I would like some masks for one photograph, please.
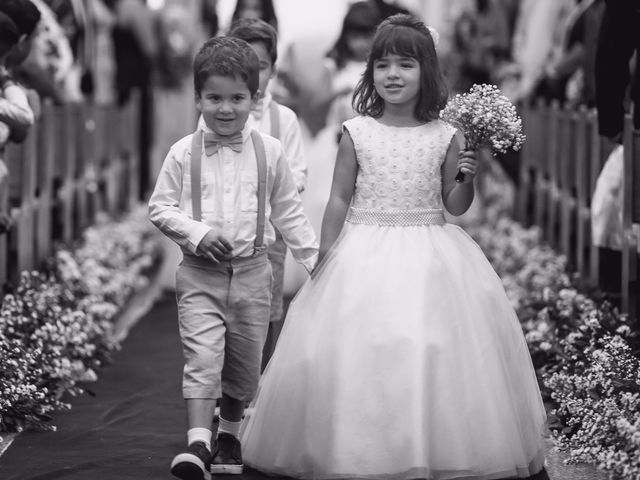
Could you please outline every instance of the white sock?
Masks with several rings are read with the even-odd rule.
[[[238,438],[241,425],[243,421],[234,422],[228,421],[219,416],[218,434],[223,433],[227,433],[232,435],[236,438]]]
[[[211,445],[212,431],[209,429],[198,427],[200,428],[193,428],[189,429],[187,433],[188,437],[188,445],[190,445],[196,441],[200,441],[204,442],[208,449],[211,450]]]

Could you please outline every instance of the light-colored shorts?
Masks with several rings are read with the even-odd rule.
[[[272,279],[271,266],[265,253],[254,257],[238,258],[216,264],[206,259],[186,254],[176,273],[176,287],[180,332],[185,360],[183,379],[183,395],[185,399],[195,398],[218,399],[223,393],[237,400],[250,401],[256,392],[260,374],[262,351],[269,325]]]

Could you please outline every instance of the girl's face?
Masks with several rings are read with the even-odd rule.
[[[379,96],[386,102],[400,106],[405,105],[410,105],[415,106],[420,92],[420,86],[421,70],[419,62],[415,58],[402,56],[395,54],[387,54],[373,61],[373,76],[374,86]]]
[[[346,44],[354,59],[358,61],[365,61],[372,45],[373,37],[373,32],[369,33],[365,32],[348,32],[345,38]]]
[[[238,11],[238,18],[251,18],[262,19],[264,13],[263,11],[262,0],[242,0],[240,9]]]

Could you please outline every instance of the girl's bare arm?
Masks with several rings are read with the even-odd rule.
[[[318,263],[322,260],[337,238],[342,229],[355,187],[357,171],[357,163],[354,145],[350,136],[346,130],[339,143],[331,191],[324,215],[322,225],[319,259]]]

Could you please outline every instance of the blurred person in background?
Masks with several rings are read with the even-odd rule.
[[[464,11],[454,23],[453,48],[455,79],[451,88],[456,92],[465,92],[475,83],[492,83],[497,68],[509,58],[511,31],[509,25],[508,10],[497,0],[476,0],[473,8]]]
[[[640,130],[640,76],[637,72],[640,52],[640,3],[636,0],[605,0],[605,6],[596,54],[595,69],[596,104],[599,134],[605,139],[605,152],[610,152],[597,180],[591,202],[592,241],[599,247],[600,288],[606,292],[621,292],[620,265],[623,234],[624,151],[622,141],[625,114],[633,109],[633,129]],[[640,168],[640,162],[635,158],[635,167]],[[638,204],[640,200],[637,196],[633,201]]]
[[[567,18],[574,6],[576,0],[522,0],[518,12],[511,47],[511,62],[501,67],[496,74],[496,82],[504,94],[514,102],[527,101],[532,98],[534,90],[540,79],[549,60],[553,46],[559,42],[564,32],[563,28]]]
[[[157,68],[159,86],[169,89],[180,88],[190,76],[193,55],[196,40],[192,20],[186,7],[180,4],[176,4],[167,6],[158,13],[157,22],[158,49]]]
[[[28,102],[26,94],[15,82],[6,67],[6,61],[13,49],[17,47],[21,39],[21,32],[10,16],[0,11],[0,233],[5,233],[10,229],[11,225],[9,198],[9,171],[4,161],[5,147],[10,140],[21,140],[25,138],[28,128],[34,123],[34,116]]]
[[[319,96],[316,100],[319,104],[329,109],[326,120],[327,126],[334,129],[335,143],[342,122],[356,115],[351,104],[353,92],[363,73],[375,30],[383,18],[375,2],[366,0],[351,4],[344,18],[340,34],[332,48],[327,52],[324,65],[325,66],[326,84],[330,85],[324,96]]]
[[[625,111],[629,111],[631,102],[635,104],[633,120],[635,129],[640,129],[640,78],[638,72],[640,45],[640,3],[636,0],[605,0],[605,9],[598,44],[595,68],[596,94],[596,104],[598,112],[599,133],[613,142],[621,143]],[[632,76],[632,68],[636,74]]]
[[[219,17],[217,11],[217,0],[202,0],[200,11],[200,17],[203,24],[205,28],[205,32],[208,37],[213,37],[217,35],[220,27],[219,21]]]
[[[37,9],[39,14],[37,22],[34,27],[31,19],[20,28],[33,29],[24,43],[15,54],[16,59],[10,58],[9,62],[12,66],[12,71],[19,83],[36,91],[39,98],[49,98],[58,103],[65,103],[69,101],[75,101],[81,98],[79,89],[74,88],[74,83],[69,81],[74,61],[72,50],[64,31],[57,19],[55,14],[43,0],[29,0]],[[29,17],[33,18],[35,14],[29,12]],[[5,0],[10,4],[13,0]]]
[[[273,0],[237,0],[237,2],[231,20],[231,24],[242,18],[257,18],[262,20],[269,24],[277,31],[278,29],[278,22],[274,7]]]
[[[138,157],[139,161],[139,191],[141,200],[145,199],[151,187],[151,178],[150,155],[152,143],[153,115],[153,75],[158,56],[158,43],[154,15],[143,0],[107,0],[106,4],[114,12],[113,39],[115,63],[115,83],[118,106],[125,106],[129,101],[135,91],[138,95],[139,119],[139,127],[140,132]]]
[[[568,102],[572,105],[584,104],[594,107],[595,97],[595,58],[596,48],[600,26],[604,12],[604,0],[581,0],[576,4],[566,20],[562,37],[560,42],[553,46],[549,61],[545,66],[543,74],[535,90],[534,96],[549,99],[556,99],[562,102]]]

